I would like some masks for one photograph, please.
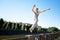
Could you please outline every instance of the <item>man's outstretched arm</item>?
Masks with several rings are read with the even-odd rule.
[[[50,8],[48,8],[48,9],[40,11],[38,12],[41,13],[42,13],[48,10],[50,10]]]

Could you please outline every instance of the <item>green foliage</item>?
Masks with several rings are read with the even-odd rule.
[[[58,28],[54,27],[49,27],[48,30],[49,31],[51,32],[58,31]]]
[[[27,24],[26,27],[27,31],[29,31],[29,28],[33,25],[31,24]]]
[[[22,24],[22,22],[18,23],[18,29],[21,30]]]
[[[0,22],[0,29],[1,29],[4,22],[4,21],[1,17]]]
[[[5,20],[2,26],[2,29],[6,29],[5,28],[7,24],[7,22]]]
[[[17,23],[17,30],[21,30],[22,23]]]
[[[46,28],[41,28],[42,33],[43,32],[47,32],[48,29]]]
[[[36,34],[38,32],[38,28],[34,28],[33,32],[34,31]]]
[[[12,25],[11,27],[12,23],[13,22],[9,22],[9,26],[8,26],[10,30],[12,29]]]

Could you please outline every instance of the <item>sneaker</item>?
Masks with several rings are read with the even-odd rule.
[[[29,29],[32,34],[32,29],[31,28]]]

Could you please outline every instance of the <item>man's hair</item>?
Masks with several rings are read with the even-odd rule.
[[[35,9],[38,10],[38,8]]]

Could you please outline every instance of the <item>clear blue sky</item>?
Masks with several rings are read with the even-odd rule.
[[[31,23],[33,24],[34,20],[34,13],[32,12],[32,8],[35,3],[39,9],[39,10],[48,9],[46,8],[51,8],[51,10],[45,12],[40,14],[39,16],[39,20],[38,25],[39,25],[45,28],[51,27],[53,27],[51,26],[56,27],[60,29],[60,0],[0,0],[0,18],[2,18],[7,21],[18,22]]]

